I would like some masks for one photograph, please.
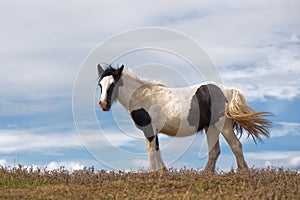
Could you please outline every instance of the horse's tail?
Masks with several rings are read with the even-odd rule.
[[[256,139],[262,141],[261,135],[266,136],[264,137],[269,137],[269,129],[271,126],[271,121],[268,120],[264,118],[264,117],[273,115],[271,114],[273,113],[265,112],[256,112],[249,106],[247,104],[243,94],[238,90],[236,89],[230,89],[231,93],[231,94],[228,95],[232,97],[232,98],[228,100],[228,102],[226,110],[226,117],[233,120],[234,125],[234,129],[238,132],[237,133],[241,135],[243,131],[244,128],[248,134],[248,138],[251,134],[251,136],[256,144]]]

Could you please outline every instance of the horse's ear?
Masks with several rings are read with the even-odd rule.
[[[98,75],[101,76],[104,71],[104,70],[101,66],[100,64],[97,65]]]
[[[124,65],[122,65],[118,70],[118,75],[121,76],[124,68]]]

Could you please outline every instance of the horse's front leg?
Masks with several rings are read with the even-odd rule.
[[[147,111],[145,109],[141,108],[142,109],[133,110],[131,113],[132,118],[134,121],[137,127],[138,128],[143,131],[146,138],[146,144],[149,161],[149,170],[151,171],[160,170],[165,171],[166,169],[163,161],[161,155],[159,148],[159,143],[157,134],[151,122],[151,118]]]
[[[166,168],[162,159],[159,147],[158,135],[156,134],[152,136],[146,136],[146,144],[149,161],[149,169],[150,171],[154,171],[158,170],[165,171],[166,169]]]

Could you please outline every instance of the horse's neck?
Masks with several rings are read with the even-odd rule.
[[[129,104],[130,98],[131,98],[134,91],[143,85],[143,82],[139,79],[138,78],[133,76],[126,73],[123,73],[122,77],[121,78],[122,83],[119,88],[118,95],[118,100],[124,108],[128,111],[129,109]]]

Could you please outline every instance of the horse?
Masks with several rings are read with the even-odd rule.
[[[205,82],[188,87],[178,88],[170,88],[162,83],[142,79],[133,74],[124,71],[124,64],[120,67],[113,67],[110,65],[104,68],[99,64],[97,66],[99,78],[98,83],[101,90],[99,105],[103,111],[109,111],[113,103],[117,101],[125,108],[130,115],[136,127],[144,133],[146,141],[146,146],[149,162],[149,171],[159,170],[163,171],[167,170],[162,158],[159,147],[158,133],[165,134],[169,136],[182,137],[192,135],[197,133],[204,129],[206,134],[208,149],[208,160],[203,171],[214,172],[217,159],[220,154],[220,150],[219,137],[221,133],[229,145],[236,159],[238,170],[247,170],[248,166],[245,160],[242,149],[242,145],[238,137],[245,131],[252,137],[255,143],[257,139],[262,141],[262,136],[269,137],[269,129],[272,123],[264,117],[272,115],[270,112],[256,112],[247,104],[244,96],[241,91],[235,88],[223,88],[221,84],[210,82]]]

